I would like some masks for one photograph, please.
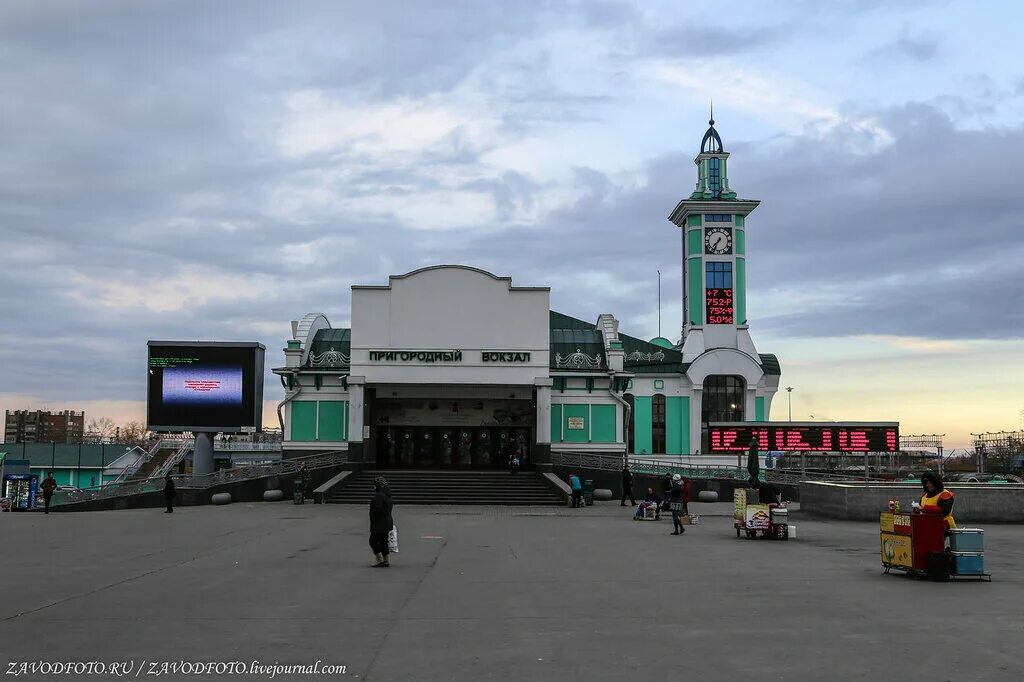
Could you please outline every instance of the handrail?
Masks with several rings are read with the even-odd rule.
[[[175,466],[180,463],[194,446],[194,439],[192,440],[185,440],[174,454],[169,457],[152,472],[149,479],[161,479]]]
[[[297,473],[301,464],[305,463],[308,471],[340,465],[348,462],[348,451],[333,451],[304,457],[277,461],[272,463],[245,466],[201,475],[176,475],[171,477],[176,488],[189,489],[204,489],[223,484]],[[162,478],[149,478],[144,480],[130,480],[117,484],[111,483],[101,486],[64,491],[56,491],[50,505],[57,506],[95,500],[106,499],[161,491],[166,483]]]
[[[142,451],[142,456],[138,457],[132,465],[123,468],[116,478],[106,483],[108,485],[119,483],[129,479],[147,462],[160,450],[163,439],[158,439],[154,445],[147,451],[138,446],[128,449],[125,454],[138,450]]]
[[[749,479],[749,475],[745,467],[717,464],[697,464],[668,459],[655,459],[645,456],[641,458],[631,458],[629,463],[632,472],[662,476],[677,473],[692,479],[719,479],[745,481]],[[593,469],[607,471],[622,471],[622,458],[618,455],[595,453],[552,451],[551,456],[553,465],[584,469]],[[798,483],[803,480],[865,481],[862,473],[857,474],[762,468],[760,472],[760,480],[783,484]],[[869,481],[888,480],[883,476],[872,474],[867,477]]]

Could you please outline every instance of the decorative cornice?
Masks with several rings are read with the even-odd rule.
[[[324,353],[316,354],[311,353],[309,357],[309,363],[311,367],[344,367],[350,365],[350,356],[332,348]]]
[[[652,353],[644,353],[640,351],[635,351],[624,356],[624,361],[629,362],[659,362],[665,360],[665,352],[659,351]]]
[[[555,363],[556,368],[563,369],[580,369],[595,370],[600,369],[602,364],[600,354],[591,356],[578,349],[564,358],[560,354],[556,352]]]

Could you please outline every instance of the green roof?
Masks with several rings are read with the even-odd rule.
[[[602,334],[595,325],[554,311],[550,311],[549,323],[550,329],[550,368],[561,371],[603,371],[608,367],[604,352],[604,340]]]
[[[667,348],[655,343],[646,341],[620,333],[619,337],[623,344],[624,358],[624,371],[639,373],[684,373],[689,365],[682,362],[682,353],[678,350],[669,347]]]
[[[781,376],[781,369],[780,364],[777,358],[774,354],[759,354],[764,372],[768,375]]]
[[[347,328],[325,328],[318,331],[312,341],[306,363],[306,367],[346,367],[350,365],[351,353],[351,330]]]

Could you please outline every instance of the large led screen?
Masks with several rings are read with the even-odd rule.
[[[835,452],[872,453],[899,452],[899,422],[871,423],[849,422],[845,423],[757,422],[740,422],[736,423],[713,423],[709,425],[710,452],[718,454],[745,452],[752,438],[758,440],[758,449],[762,451]]]
[[[236,432],[261,427],[263,376],[265,348],[257,343],[199,342],[174,342],[150,341],[148,345],[148,391],[147,417],[149,429],[156,431],[205,431]]]

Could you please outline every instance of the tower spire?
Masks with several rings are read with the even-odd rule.
[[[713,109],[713,98],[714,97],[710,98],[710,110],[709,125],[713,126],[715,122],[714,120]]]

